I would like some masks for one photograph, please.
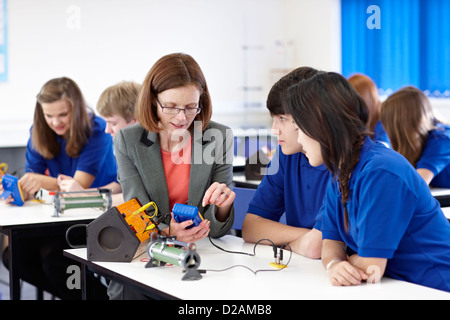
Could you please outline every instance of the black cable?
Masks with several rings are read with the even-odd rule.
[[[208,236],[209,239],[212,245],[221,250],[225,252],[235,254],[239,254],[251,256],[255,256],[256,254],[256,246],[263,241],[267,241],[271,243],[273,248],[274,248],[274,254],[276,258],[276,245],[269,239],[261,239],[255,243],[254,247],[253,248],[253,253],[242,252],[238,251],[230,251],[222,248],[217,245],[212,241],[211,236]]]
[[[273,272],[273,271],[277,272],[287,268],[292,256],[292,250],[288,244],[283,245],[278,247],[269,239],[262,239],[255,243],[253,249],[253,253],[242,252],[238,251],[232,251],[224,249],[215,244],[212,240],[210,236],[208,236],[211,244],[222,251],[229,253],[235,254],[239,254],[251,256],[256,256],[256,246],[263,241],[269,241],[274,249],[274,255],[276,259],[278,249],[282,251],[284,247],[288,247],[290,251],[290,255],[288,260],[286,264],[282,268],[276,269],[262,269],[254,270],[244,265],[235,265],[222,269],[201,269],[197,270],[202,273],[206,273],[207,271],[214,272],[220,272],[227,271],[233,268],[237,267],[241,267],[246,269],[256,275],[259,272]],[[282,253],[279,254],[282,256]]]
[[[159,224],[164,221],[167,217],[169,214],[170,216],[170,212],[166,212],[168,213],[162,214],[162,215],[158,217],[158,216],[153,219],[154,223],[155,221],[156,226],[160,233],[162,230],[159,229]],[[169,222],[169,236],[170,234],[170,220]]]
[[[71,226],[66,230],[65,237],[66,241],[69,246],[73,249],[84,248],[87,246],[85,245],[73,245],[69,240],[69,234],[72,229],[82,227],[86,228],[87,226],[87,224],[76,224]]]

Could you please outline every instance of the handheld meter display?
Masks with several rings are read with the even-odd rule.
[[[192,225],[188,227],[188,229],[193,227],[194,226],[198,226],[203,220],[203,218],[198,210],[198,208],[194,206],[187,205],[176,203],[173,208],[172,213],[173,211],[173,216],[176,222],[180,223],[187,220],[192,220],[193,224]]]
[[[17,177],[7,174],[2,177],[2,184],[4,191],[0,196],[0,198],[4,198],[5,199],[9,197],[10,195],[15,199],[11,203],[18,206],[22,206],[24,204],[24,200],[21,188]]]

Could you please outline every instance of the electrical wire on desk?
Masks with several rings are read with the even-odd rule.
[[[212,245],[222,251],[233,254],[238,254],[252,256],[256,256],[256,249],[257,245],[263,241],[267,241],[271,243],[274,251],[274,257],[278,260],[282,260],[283,252],[283,248],[288,247],[290,252],[289,258],[286,264],[277,269],[262,269],[254,270],[244,265],[235,265],[222,269],[205,269],[197,270],[201,273],[212,272],[220,272],[227,271],[234,268],[239,267],[245,268],[251,272],[256,275],[259,272],[277,272],[287,268],[292,256],[292,250],[288,244],[283,245],[278,247],[269,239],[261,239],[255,243],[253,249],[253,253],[244,252],[238,251],[233,251],[227,250],[215,244],[212,240],[210,236],[208,237]]]

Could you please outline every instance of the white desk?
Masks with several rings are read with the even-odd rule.
[[[449,207],[450,205],[450,188],[431,188],[431,192],[434,197],[440,202],[442,208],[443,207]]]
[[[15,300],[20,298],[20,278],[16,274],[14,266],[16,262],[16,252],[20,249],[18,240],[22,237],[34,235],[33,236],[47,235],[49,231],[54,232],[56,230],[64,234],[68,227],[77,223],[88,223],[102,214],[104,210],[92,208],[66,210],[60,217],[53,217],[54,211],[53,205],[40,203],[27,200],[23,206],[18,206],[7,204],[2,200],[0,202],[0,232],[6,234],[9,238],[10,258],[9,262],[10,286],[10,298]],[[121,200],[117,197],[113,199],[113,205],[115,200]]]
[[[234,156],[233,159],[233,167],[244,168],[246,163],[246,158],[242,156]]]
[[[441,299],[450,300],[450,293],[384,277],[379,284],[364,284],[352,287],[335,287],[331,285],[320,260],[313,260],[294,254],[287,268],[277,272],[260,272],[255,275],[246,269],[238,267],[222,272],[207,272],[200,281],[182,281],[182,268],[175,266],[168,266],[145,269],[145,263],[140,259],[148,257],[145,253],[130,263],[94,262],[86,261],[86,249],[71,249],[65,251],[65,255],[87,266],[95,272],[122,283],[134,286],[141,291],[150,294],[156,294],[159,298],[170,299],[211,300],[270,300],[315,299]],[[232,265],[243,264],[255,270],[260,269],[270,269],[269,263],[274,261],[272,247],[260,245],[256,248],[256,257],[226,253],[221,251],[210,244],[208,239],[203,239],[197,243],[197,251],[201,259],[200,269],[223,269]],[[254,244],[244,243],[242,239],[232,236],[226,236],[220,239],[213,241],[220,246],[229,250],[252,252]],[[290,252],[284,252],[284,263],[288,261]]]
[[[433,196],[449,196],[450,198],[450,188],[431,188],[431,192]]]
[[[450,221],[450,207],[444,207],[442,208],[441,208],[446,218]]]
[[[52,204],[47,204],[31,201],[26,201],[23,206],[18,206],[6,204],[2,198],[0,201],[0,230],[20,226],[33,226],[37,224],[48,224],[66,222],[70,222],[82,220],[92,220],[96,218],[104,212],[104,210],[97,208],[67,209],[58,217],[54,217],[54,208]],[[112,205],[115,206],[124,202],[121,194],[114,194],[112,197]]]
[[[441,203],[441,207],[449,206],[450,202],[450,188],[431,188],[431,194]],[[244,173],[237,174],[235,173],[233,177],[233,182],[235,182],[238,186],[250,188],[257,188],[261,182],[260,180],[247,180]]]
[[[245,173],[238,174],[234,173],[233,178],[233,182],[235,185],[235,186],[244,188],[257,189],[259,185],[261,182],[261,180],[247,180],[245,176]]]
[[[54,211],[53,205],[47,204],[42,204],[37,202],[27,201],[22,207],[6,204],[2,201],[0,204],[0,229],[4,229],[19,226],[42,224],[61,223],[59,222],[73,221],[97,218],[104,210],[94,208],[78,209],[70,209],[66,211],[58,217],[53,217]]]

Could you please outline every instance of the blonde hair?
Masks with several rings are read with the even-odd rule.
[[[135,82],[131,82],[123,81],[104,90],[100,96],[97,105],[97,110],[102,117],[110,117],[117,115],[125,119],[127,123],[137,118],[137,110],[136,106],[139,94],[141,89],[141,85]]]
[[[390,96],[383,102],[381,110],[381,119],[384,127],[391,141],[392,148],[401,154],[414,166],[415,166],[421,155],[430,130],[435,129],[435,118],[430,102],[423,92],[413,86],[409,86],[401,89]]]

